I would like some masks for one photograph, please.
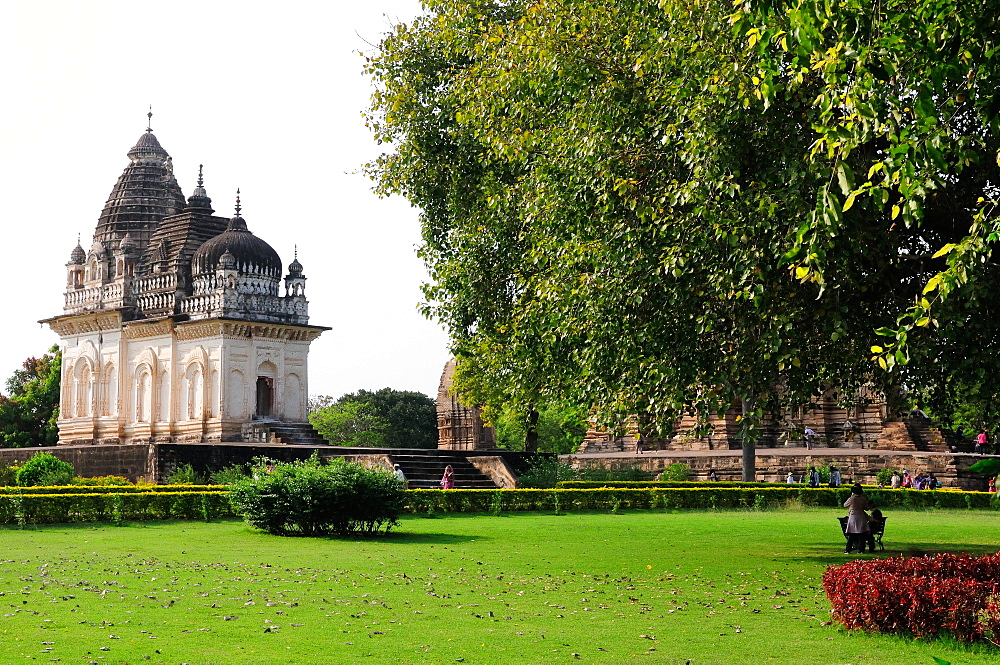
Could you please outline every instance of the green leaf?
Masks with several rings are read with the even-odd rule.
[[[857,195],[857,192],[851,192],[847,198],[843,207],[843,212],[847,212],[853,205]]]
[[[939,274],[932,277],[925,286],[922,292],[925,295],[933,291],[938,288],[941,283],[943,275]]]
[[[931,258],[938,258],[945,255],[949,254],[957,245],[954,243],[948,243],[936,252]]]

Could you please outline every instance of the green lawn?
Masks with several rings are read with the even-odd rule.
[[[374,540],[294,539],[258,534],[240,523],[150,522],[123,527],[75,525],[0,530],[0,662],[44,661],[118,663],[323,663],[327,662],[604,663],[840,663],[933,663],[932,655],[960,664],[995,662],[1000,652],[942,641],[928,643],[897,637],[848,633],[831,624],[819,577],[826,566],[846,560],[835,511],[812,509],[796,512],[714,512],[486,516],[408,517],[392,535]],[[985,512],[895,512],[888,513],[887,554],[945,551],[983,553],[1000,550],[1000,514]]]

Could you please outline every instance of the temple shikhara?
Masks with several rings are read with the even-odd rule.
[[[253,234],[242,216],[238,191],[232,218],[216,217],[199,168],[197,185],[186,199],[173,173],[171,158],[148,127],[128,154],[129,162],[108,196],[88,250],[78,242],[69,257],[63,313],[45,321],[60,337],[63,355],[59,433],[59,444],[243,441],[255,422],[303,423],[306,419],[308,387],[307,359],[310,343],[328,328],[310,325],[303,267],[296,258],[285,269],[275,249]]]

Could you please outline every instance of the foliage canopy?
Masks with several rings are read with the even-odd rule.
[[[422,210],[423,256],[430,272],[425,311],[445,324],[460,362],[456,387],[474,403],[531,405],[562,398],[590,407],[607,423],[616,424],[633,412],[647,428],[667,429],[681,411],[712,412],[743,404],[746,443],[765,408],[807,401],[823,383],[835,383],[850,395],[861,383],[905,384],[946,420],[964,396],[983,394],[983,366],[1000,369],[992,299],[998,280],[990,249],[997,239],[998,67],[996,8],[947,0],[932,2],[732,2],[529,0],[483,2],[428,0],[425,15],[388,33],[366,65],[378,87],[367,117],[377,139],[393,148],[367,167],[382,194],[401,193]],[[992,396],[980,410],[1000,416]],[[984,354],[970,359],[967,349],[984,347]]]
[[[6,381],[7,395],[0,395],[0,432],[3,447],[22,447],[55,445],[58,439],[58,428],[56,423],[59,411],[61,353],[56,345],[40,358],[28,357],[20,368]]]
[[[320,396],[312,399],[309,420],[320,434],[336,445],[373,447],[414,448],[435,448],[437,444],[437,422],[435,402],[422,392],[395,390],[387,387],[376,391],[360,390],[355,393],[348,393],[335,400],[328,396]]]

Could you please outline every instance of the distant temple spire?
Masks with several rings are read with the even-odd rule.
[[[152,133],[151,122],[152,113],[151,109],[151,105],[150,104],[149,111],[147,114],[148,121],[147,122],[147,133]]]
[[[240,194],[240,190],[238,187],[237,192],[235,208],[235,217],[241,217],[241,205]]]

